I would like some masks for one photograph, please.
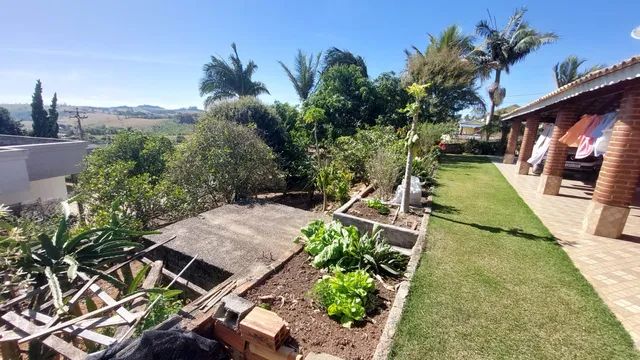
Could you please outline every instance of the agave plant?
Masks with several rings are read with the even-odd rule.
[[[125,257],[130,251],[141,247],[140,243],[132,241],[133,238],[148,233],[132,231],[123,227],[118,218],[114,213],[108,226],[83,231],[73,236],[66,218],[61,220],[54,235],[42,234],[37,237],[38,243],[35,247],[25,247],[22,267],[34,276],[36,287],[47,284],[52,295],[55,307],[61,312],[67,312],[62,296],[63,290],[61,284],[67,284],[72,282],[77,278],[79,273],[97,276],[122,289],[126,288],[125,284],[116,278],[99,270],[106,262],[115,260]],[[37,298],[36,303],[42,300]]]

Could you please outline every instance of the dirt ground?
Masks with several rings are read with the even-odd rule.
[[[332,319],[311,300],[308,294],[310,290],[323,273],[309,264],[307,254],[303,252],[293,257],[282,270],[268,278],[263,284],[249,291],[246,297],[256,303],[260,303],[260,297],[271,296],[275,299],[270,308],[289,323],[291,330],[292,341],[289,345],[298,348],[302,354],[306,355],[310,352],[324,352],[347,360],[356,359],[368,359],[372,357],[386,321],[389,309],[395,296],[395,292],[386,289],[377,281],[377,286],[380,305],[375,313],[369,314],[367,319],[361,324],[354,324],[350,329],[343,327],[336,321]],[[397,280],[385,279],[386,284],[393,286],[397,284]]]
[[[397,226],[414,230],[417,230],[422,220],[422,214],[419,214],[416,210],[411,210],[409,214],[399,213],[394,223],[393,219],[396,213],[398,206],[389,206],[391,212],[387,215],[382,215],[375,209],[368,207],[364,201],[357,201],[347,210],[347,214],[349,214],[375,221],[386,224],[391,224]]]

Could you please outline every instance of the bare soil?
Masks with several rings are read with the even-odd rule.
[[[291,337],[289,345],[298,349],[304,356],[310,352],[327,353],[347,360],[356,359],[370,359],[373,355],[387,318],[389,309],[395,296],[395,292],[384,288],[380,283],[376,282],[379,300],[379,305],[375,313],[369,314],[367,319],[359,324],[355,324],[349,329],[341,326],[339,322],[331,318],[310,299],[309,292],[315,283],[323,276],[323,272],[312,267],[309,263],[307,253],[301,252],[286,263],[281,270],[267,279],[264,283],[248,292],[246,298],[260,304],[262,298],[267,297],[272,298],[270,309],[279,315],[289,324],[291,331]],[[394,286],[399,282],[394,279],[384,279],[387,285]]]
[[[419,227],[422,220],[422,211],[411,208],[409,213],[399,213],[394,223],[393,221],[398,207],[396,206],[389,206],[390,211],[388,215],[383,215],[378,212],[378,210],[368,207],[365,201],[358,200],[347,210],[347,214],[353,215],[370,220],[385,224],[388,224],[413,230],[417,230]]]

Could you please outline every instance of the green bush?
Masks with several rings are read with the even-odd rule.
[[[499,141],[481,141],[474,139],[470,139],[464,143],[464,152],[477,155],[500,155],[504,153],[504,144]]]
[[[422,123],[418,125],[417,134],[418,132],[418,156],[424,156],[432,151],[433,146],[439,144],[443,135],[449,135],[453,133],[457,130],[458,126],[455,122],[446,122],[442,123]]]
[[[328,315],[337,318],[340,323],[346,327],[350,327],[354,321],[359,321],[363,320],[367,312],[376,302],[373,300],[375,288],[374,280],[363,270],[358,270],[348,273],[343,273],[339,271],[335,272],[333,276],[325,276],[317,282],[312,291],[313,298],[327,311]]]
[[[219,102],[210,108],[199,120],[199,122],[210,122],[213,120],[220,120],[237,123],[242,125],[255,127],[256,132],[273,151],[278,155],[283,152],[288,141],[286,132],[279,116],[273,109],[254,97],[247,96],[235,100]]]
[[[343,226],[338,220],[327,224],[320,220],[316,220],[300,230],[303,235],[301,239],[305,245],[305,251],[312,256],[312,263],[313,267],[336,269],[342,271],[350,271],[361,269],[377,274],[384,274],[398,277],[406,268],[408,261],[407,257],[393,250],[383,238],[379,229],[375,229],[371,235],[367,234],[361,235],[355,226]]]
[[[171,141],[165,137],[134,131],[123,131],[116,135],[111,144],[93,151],[85,160],[85,169],[80,173],[78,187],[78,200],[86,206],[88,221],[98,225],[108,222],[112,203],[119,202],[124,220],[131,227],[149,227],[156,219],[174,219],[178,210],[169,206],[176,203],[166,198],[176,193],[164,178],[168,158],[174,151]]]
[[[210,117],[205,117],[200,119],[192,136],[186,141],[178,146],[177,150],[169,165],[169,179],[181,192],[184,197],[184,204],[189,207],[190,212],[199,212],[210,209],[224,203],[250,197],[262,191],[272,191],[282,188],[282,174],[279,170],[274,155],[271,150],[257,134],[255,130],[239,124]]]
[[[319,169],[316,175],[316,186],[322,192],[325,197],[341,202],[346,202],[349,198],[349,193],[351,182],[353,176],[346,168],[335,162],[333,162]],[[324,202],[326,203],[326,198]]]
[[[368,161],[366,171],[368,180],[376,189],[380,197],[384,199],[390,199],[393,194],[395,186],[399,183],[403,168],[404,159],[404,155],[394,148],[382,147],[376,151]]]
[[[334,161],[344,164],[354,175],[354,181],[370,180],[367,173],[367,164],[374,156],[379,149],[384,148],[386,152],[390,153],[401,158],[404,156],[404,145],[402,139],[393,127],[387,126],[376,126],[366,129],[361,129],[357,131],[355,135],[340,137],[329,147],[329,154]]]

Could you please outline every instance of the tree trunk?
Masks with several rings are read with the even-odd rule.
[[[486,120],[486,125],[488,125],[493,117],[493,116],[495,112],[495,108],[496,106],[494,100],[494,95],[495,91],[499,90],[500,86],[501,69],[496,69],[495,80],[493,85],[491,86],[494,86],[494,90],[489,92],[491,104],[490,109],[488,116]]]
[[[406,160],[404,179],[404,189],[400,209],[401,213],[409,213],[410,197],[411,174],[412,172],[413,146],[410,138],[408,142],[407,162]],[[410,134],[415,134],[416,125],[417,121],[417,115],[414,115],[411,127]]]

